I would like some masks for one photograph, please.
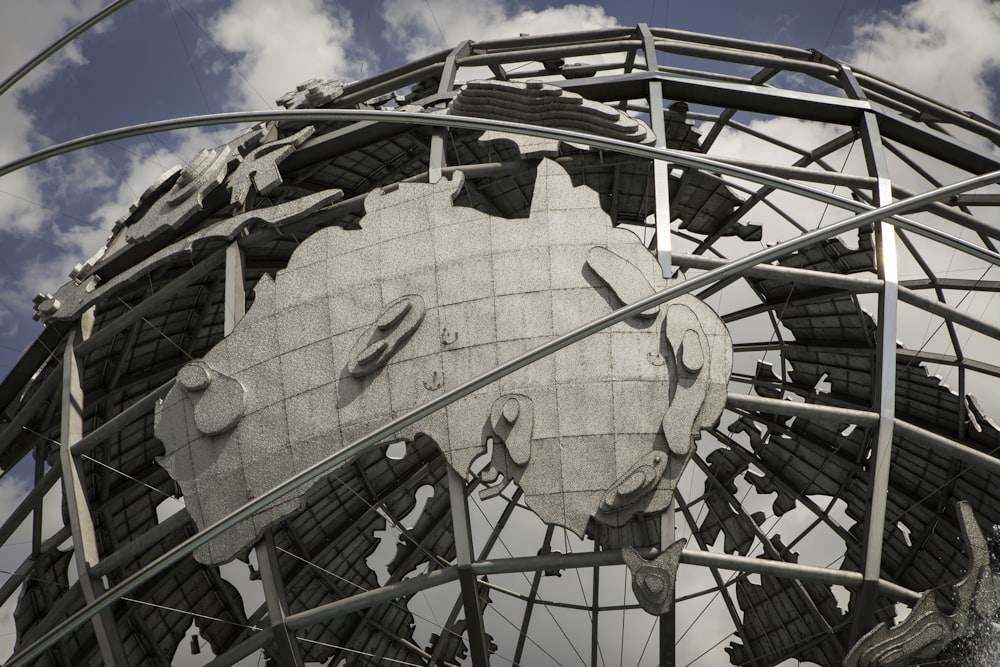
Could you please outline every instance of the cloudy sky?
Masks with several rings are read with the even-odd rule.
[[[452,0],[214,0],[135,0],[0,97],[0,164],[53,143],[119,126],[178,116],[230,110],[271,108],[276,98],[299,82],[318,75],[354,81],[460,41],[644,23],[819,49],[961,107],[997,119],[998,64],[996,46],[1000,41],[1000,5],[982,0],[847,0],[817,4],[788,0],[673,2],[658,0],[550,5],[535,1],[491,0],[459,4]],[[228,131],[212,129],[97,147],[0,178],[0,373],[4,375],[40,328],[31,319],[31,296],[40,291],[55,291],[75,264],[91,256],[105,240],[113,222],[161,171],[226,138]],[[71,28],[106,5],[109,0],[11,0],[0,5],[0,71],[5,76]]]
[[[273,100],[300,82],[318,75],[354,81],[463,40],[634,25],[638,22],[818,49],[953,105],[998,120],[1000,5],[986,0],[846,0],[821,3],[783,0],[673,2],[654,0],[549,5],[538,1],[488,0],[461,3],[450,0],[136,0],[0,97],[0,164],[52,144],[110,128],[171,117],[241,109],[273,108]],[[223,142],[231,132],[215,129],[166,135],[90,149],[0,178],[0,378],[41,328],[31,320],[31,296],[40,291],[55,291],[75,264],[91,256],[105,240],[113,223],[162,170],[191,158],[199,149]],[[110,0],[6,0],[0,4],[0,79],[110,1]],[[13,476],[0,484],[0,509],[27,488]],[[8,639],[0,627],[0,650]]]

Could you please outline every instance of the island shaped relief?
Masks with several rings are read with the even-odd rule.
[[[612,227],[593,190],[573,186],[567,173],[552,160],[539,163],[530,217],[505,220],[452,203],[463,184],[460,172],[435,184],[400,183],[393,192],[375,191],[367,197],[360,229],[322,228],[301,243],[285,269],[257,283],[253,305],[233,331],[202,358],[188,364],[157,411],[156,434],[166,448],[160,462],[180,485],[194,522],[203,529],[298,472],[441,393],[559,335],[667,286],[655,259],[632,232]],[[674,486],[693,453],[700,430],[717,422],[723,408],[732,361],[731,338],[718,316],[699,299],[686,295],[612,326],[513,373],[435,413],[398,434],[404,440],[424,434],[439,446],[450,465],[465,477],[475,461],[489,497],[513,481],[523,490],[525,502],[542,520],[584,534],[590,520],[617,527],[635,515],[661,512],[671,504]],[[200,562],[223,563],[253,543],[266,526],[297,510],[307,489],[303,487],[201,547],[195,554]]]

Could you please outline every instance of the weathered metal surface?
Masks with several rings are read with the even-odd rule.
[[[868,441],[877,322],[863,313],[858,294],[879,290],[867,237],[854,250],[852,237],[800,252],[776,266],[742,267],[754,294],[721,288],[721,312],[740,334],[752,312],[772,317],[773,337],[743,339],[729,408],[743,416],[727,445],[708,457],[709,495],[694,500],[702,529],[726,533],[725,550],[752,549],[758,525],[752,511],[770,504],[776,515],[809,507],[847,546],[843,571],[693,551],[681,560],[771,574],[778,572],[824,584],[809,591],[820,609],[827,609],[829,584],[856,585],[861,513],[870,493],[863,476]],[[453,94],[452,78],[465,64],[490,61],[498,78],[511,63],[531,79],[532,57],[567,49],[635,49],[638,31],[621,30],[549,41],[547,37],[468,44],[371,80],[349,84],[344,99],[303,91],[300,107],[341,105],[346,110],[279,120],[285,139],[306,122],[330,124],[280,164],[281,183],[266,195],[281,203],[325,187],[340,186],[358,201],[375,188],[474,163],[460,203],[498,217],[529,215],[536,173],[523,156],[557,155],[578,184],[593,188],[613,223],[644,223],[654,204],[648,196],[651,150],[634,143],[585,152],[584,131],[517,147],[474,139],[488,121],[420,113],[421,94],[437,109]],[[895,368],[897,409],[881,571],[879,607],[898,598],[900,584],[923,591],[963,575],[957,527],[947,508],[955,498],[969,498],[985,525],[1000,522],[992,454],[1000,444],[1000,433],[966,392],[965,377],[989,367],[974,359],[977,349],[949,331],[952,349],[901,356]],[[97,337],[87,342],[87,426],[97,427],[174,375],[190,354],[198,358],[217,343],[224,325],[217,270],[176,287],[173,276],[206,261],[211,247],[171,245],[158,264],[139,265],[174,237],[167,232],[125,247],[125,229],[149,213],[178,176],[173,172],[121,220],[107,249],[74,269],[75,288],[99,313]],[[559,82],[566,88],[634,112],[651,85],[664,85],[667,149],[706,150],[727,132],[757,131],[732,120],[747,111],[854,123],[864,106],[827,96],[806,98],[781,90],[787,71],[814,71],[835,87],[836,66],[819,54],[701,35],[655,30],[655,50],[710,58],[734,56],[767,67],[750,78],[692,71],[632,72],[626,52],[626,74],[543,62],[538,77],[597,72],[598,77]],[[366,477],[391,518],[412,505],[412,487],[389,493],[404,478],[414,485],[434,472],[434,447],[420,439],[421,465],[387,461],[377,446],[359,456],[364,475],[352,464],[315,487],[307,510],[287,517],[277,545],[358,586],[395,585],[431,558],[413,543],[451,560],[446,494],[436,495],[393,559],[389,583],[363,565],[383,520],[359,499]],[[152,459],[160,452],[149,414],[86,452],[135,479],[87,471],[102,501],[93,519],[102,541],[100,572],[112,583],[141,570],[182,541],[190,528],[177,519],[157,525],[156,504],[176,487]],[[225,664],[272,640],[268,630],[251,640],[237,593],[211,568],[176,557],[156,581],[131,593],[184,612],[126,607],[130,626],[120,628],[130,656],[172,655],[194,612],[204,616],[198,630]],[[747,216],[729,171],[675,150],[669,183],[677,236],[729,257],[673,256],[674,264],[712,268],[750,250],[735,239],[719,245],[714,235],[734,232],[747,241],[766,231],[770,245],[776,228],[744,226]],[[929,158],[977,172],[995,168],[995,159],[950,139],[951,125],[995,140],[995,128],[864,74],[858,84],[867,89],[881,130],[903,160]],[[38,303],[50,327],[2,387],[4,417],[13,419],[0,434],[4,460],[12,465],[57,433],[45,380],[59,370],[48,358],[78,314],[55,295]],[[748,630],[737,662],[780,661],[809,650],[792,638],[768,644],[784,628],[806,635],[837,616],[804,608],[795,585],[761,577],[763,593],[741,583]],[[359,616],[296,625],[299,637],[420,663],[421,653],[392,643],[406,636],[414,618],[401,606],[380,603]],[[922,313],[944,318],[945,328],[966,327],[995,344],[997,326],[958,298],[986,291],[989,281],[953,281],[937,254],[920,245],[905,250],[924,262],[919,283],[935,292],[900,292],[900,300]],[[31,555],[52,585],[28,578],[18,605],[19,651],[63,622],[82,602],[79,588],[67,588],[57,540]],[[517,390],[487,401],[478,413],[514,466],[535,470],[539,404],[533,392]],[[995,262],[996,226],[927,199],[921,232],[911,221],[895,221],[982,262]],[[293,246],[318,224],[356,227],[361,212],[344,206],[274,232],[240,240],[250,257],[248,285],[284,266]],[[806,148],[795,167],[734,162],[763,173],[852,188],[857,201],[769,182],[847,211],[864,209],[872,181],[819,168],[831,153]],[[233,154],[225,182],[205,196],[212,203],[176,228],[189,239],[233,215],[234,205],[254,206],[255,183],[235,173],[248,162]],[[294,587],[295,615],[345,598],[320,571],[279,551],[281,576]],[[656,543],[655,517],[637,519],[620,528],[592,521],[590,534],[603,548]],[[61,634],[61,651],[41,657],[38,664],[98,661],[93,633],[88,623]],[[719,491],[742,475],[752,486],[750,495],[778,494],[746,512]],[[989,238],[966,243],[931,229],[941,222],[959,224]],[[460,350],[469,331],[449,325],[437,333],[441,349]],[[955,393],[923,365],[945,360],[959,375]],[[447,373],[431,374],[414,388],[431,396],[452,386]],[[349,110],[355,104],[389,107],[398,90],[408,113]],[[431,132],[449,139],[426,148],[428,128],[400,125],[405,115],[415,124],[443,119]],[[373,375],[389,375],[416,337],[402,344]],[[622,470],[614,482],[642,490],[644,475]],[[256,150],[264,134],[236,139],[241,157]],[[755,371],[751,349],[767,350],[772,369]],[[613,299],[632,299],[601,280],[596,269],[592,278]],[[834,519],[824,496],[835,498],[849,520]],[[506,174],[489,175],[475,163],[505,163]],[[738,397],[748,381],[767,402]],[[704,143],[691,123],[716,122]],[[509,564],[509,570],[525,571],[548,555]],[[706,112],[705,104],[733,105],[716,118]],[[334,655],[312,644],[308,661]],[[844,125],[837,139],[851,143],[853,127]],[[622,494],[604,492],[600,502],[614,505]],[[756,191],[772,205],[784,205],[766,189]],[[832,662],[836,652],[816,651],[809,654]],[[657,467],[650,451],[637,467]],[[143,126],[115,135],[130,136],[155,128]],[[269,189],[276,179],[266,176],[255,187]],[[205,118],[157,125],[190,126]],[[758,136],[778,147],[783,136]],[[377,307],[364,324],[377,328]],[[103,142],[109,133],[72,144]],[[607,595],[593,614],[607,614]],[[930,177],[913,192],[937,186]],[[453,635],[440,643],[460,650]],[[155,541],[128,542],[136,533]],[[823,635],[815,646],[836,643]],[[368,330],[352,331],[355,343]]]
[[[885,623],[881,623],[861,638],[849,652],[844,662],[845,667],[897,667],[935,659],[951,643],[959,639],[994,634],[993,624],[1000,607],[1000,585],[990,565],[990,549],[970,505],[965,501],[957,503],[957,509],[965,550],[969,560],[967,575],[952,587],[951,600],[955,609],[950,612],[942,611],[938,603],[936,590],[925,591],[905,620],[892,627]]]
[[[490,81],[471,81],[463,86],[450,105],[448,114],[532,123],[542,126],[578,130],[622,140],[650,144],[655,141],[655,135],[643,121],[632,117],[613,107],[590,100],[560,87],[538,81],[521,82],[488,80]]]

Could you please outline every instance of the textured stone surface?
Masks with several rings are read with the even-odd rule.
[[[275,103],[288,109],[307,108],[320,108],[343,94],[343,85],[339,80],[324,78],[314,78],[298,85],[295,90],[285,93]]]
[[[199,429],[195,413],[210,394],[210,385],[199,398],[181,384],[174,388],[158,413],[156,432],[166,446],[162,463],[188,494],[213,492],[199,481],[206,475],[220,476],[231,489],[240,479],[239,466],[259,465],[278,457],[301,469],[399,415],[537,345],[665,285],[655,259],[631,232],[611,228],[592,189],[573,187],[565,170],[547,159],[539,165],[530,219],[506,220],[452,204],[463,176],[433,184],[401,184],[395,192],[369,194],[360,231],[325,227],[301,243],[285,270],[258,285],[253,307],[232,333],[202,360],[217,376],[230,378],[246,388],[245,416],[231,431],[212,436]],[[637,513],[656,513],[667,507],[700,429],[715,422],[721,412],[731,363],[731,343],[724,325],[708,307],[693,297],[684,297],[595,334],[463,399],[400,433],[407,440],[422,432],[434,439],[453,467],[464,475],[493,438],[494,447],[483,477],[494,481],[483,494],[495,494],[512,480],[520,484],[528,505],[546,522],[562,525],[582,535],[592,520],[618,527]],[[289,502],[207,545],[197,555],[202,561],[219,562],[232,557],[270,522],[297,505]],[[277,476],[246,470],[240,503],[252,498]],[[202,500],[198,524],[204,526],[223,517],[221,504]],[[207,447],[215,452],[208,462],[196,453]],[[189,460],[193,477],[181,475]],[[528,236],[541,242],[525,246]]]
[[[266,195],[283,182],[277,166],[316,131],[314,126],[307,126],[296,133],[285,138],[267,141],[274,125],[264,128],[261,132],[265,139],[264,143],[249,151],[242,159],[227,182],[231,192],[231,203],[237,205],[241,211],[245,207],[252,188],[258,195]]]
[[[236,238],[239,233],[256,223],[263,223],[277,227],[295,222],[310,214],[343,198],[343,192],[337,188],[309,195],[271,207],[261,208],[222,220],[169,245],[109,280],[102,282],[96,274],[67,282],[54,294],[39,295],[35,300],[35,319],[47,323],[51,320],[66,321],[78,317],[80,313],[99,301],[111,296],[139,278],[145,276],[158,267],[168,263],[179,254],[190,252],[196,246],[215,241],[228,241]],[[294,295],[301,294],[301,290],[287,290]],[[316,282],[310,278],[308,282]]]
[[[183,168],[170,189],[163,194],[153,203],[148,211],[127,227],[126,238],[129,243],[140,243],[170,229],[177,229],[201,210],[204,197],[221,184],[227,175],[229,163],[234,151],[228,144],[212,149],[205,149],[198,154]]]
[[[495,119],[577,131],[628,141],[649,144],[655,142],[655,136],[646,124],[613,107],[587,99],[559,87],[537,81],[522,82],[489,80],[468,82],[456,96],[449,109],[449,114]],[[543,145],[530,150],[547,150]]]
[[[657,616],[666,613],[673,605],[673,594],[676,574],[681,553],[686,545],[686,540],[678,540],[652,559],[647,561],[633,547],[623,547],[622,552],[623,559],[632,576],[632,589],[641,608],[648,613]]]

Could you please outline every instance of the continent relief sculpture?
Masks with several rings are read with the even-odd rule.
[[[529,218],[504,219],[452,203],[464,184],[461,173],[434,183],[400,183],[394,191],[368,194],[360,229],[323,228],[306,238],[274,279],[265,276],[256,286],[254,304],[228,337],[180,371],[176,385],[157,408],[155,432],[166,448],[160,463],[180,485],[189,511],[199,527],[210,525],[253,498],[393,418],[523,352],[667,285],[656,260],[632,232],[612,227],[593,190],[573,186],[568,173],[548,158],[539,163]],[[637,514],[657,514],[671,506],[675,485],[693,453],[701,429],[716,424],[724,407],[733,349],[727,327],[705,303],[686,295],[606,329],[515,372],[437,412],[397,435],[403,440],[425,435],[436,443],[452,467],[463,476],[493,448],[481,472],[483,498],[498,494],[512,480],[523,490],[525,503],[546,523],[563,526],[583,537],[590,521],[618,527]],[[253,543],[268,525],[297,510],[308,488],[301,488],[195,551],[203,563],[223,563]],[[626,553],[640,605],[657,615],[672,603],[671,589],[683,540],[652,561]]]

